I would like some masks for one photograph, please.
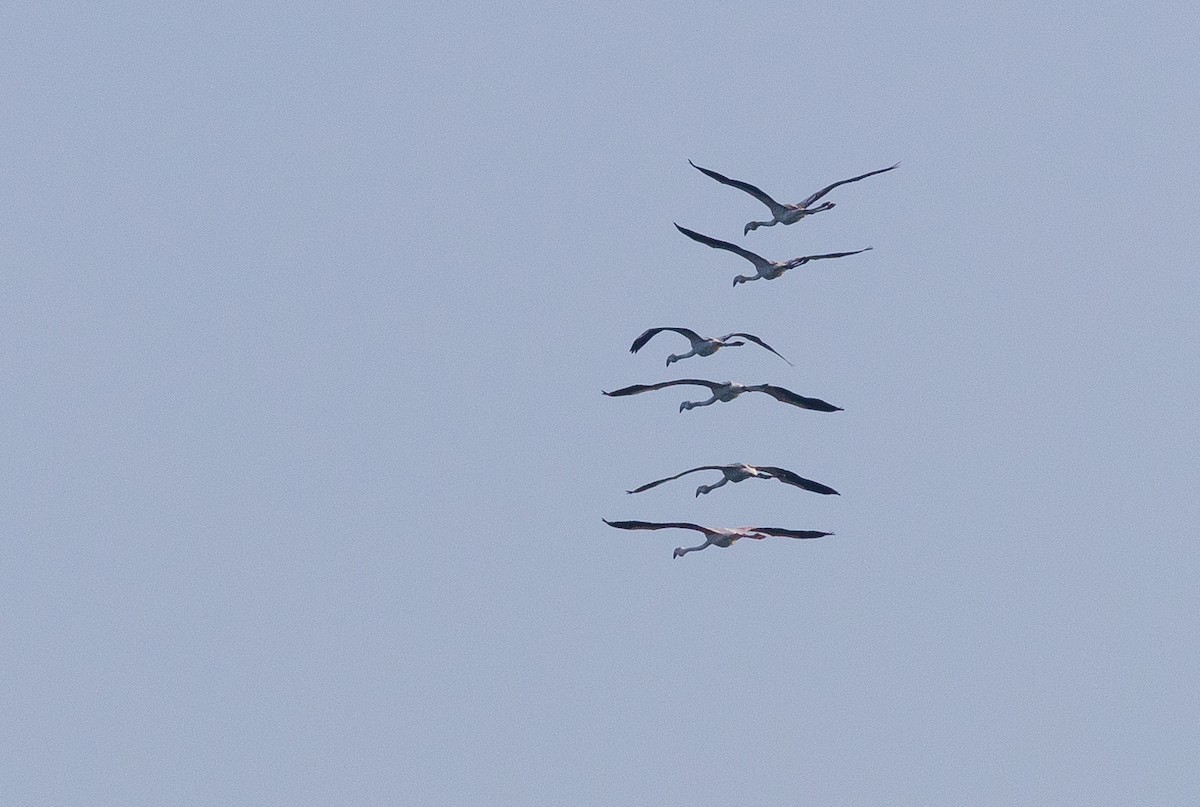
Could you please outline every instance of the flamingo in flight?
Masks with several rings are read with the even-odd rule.
[[[747,333],[736,332],[717,338],[703,338],[690,329],[673,327],[659,327],[646,330],[635,340],[630,348],[630,353],[636,353],[661,331],[671,331],[681,334],[691,342],[691,349],[688,353],[668,355],[666,362],[667,366],[676,361],[693,356],[710,356],[722,347],[739,346],[746,344],[741,341],[731,341],[735,336],[757,344],[778,356],[790,365],[792,363],[757,336]]]
[[[637,521],[610,521],[603,519],[606,524],[615,528],[629,530],[654,530],[672,528],[688,529],[698,531],[705,535],[705,543],[692,547],[676,547],[673,552],[673,558],[678,558],[690,552],[702,550],[712,545],[724,548],[743,538],[757,540],[769,537],[785,537],[799,539],[811,539],[833,535],[834,533],[818,531],[801,531],[770,527],[712,528],[689,523],[679,522],[661,523]]]
[[[703,465],[641,486],[626,492],[632,495],[645,491],[664,483],[698,471],[708,470],[721,471],[723,475],[722,480],[710,485],[701,485],[696,489],[695,496],[706,494],[728,483],[736,483],[750,478],[765,479],[775,479],[811,492],[827,495],[840,495],[837,491],[825,485],[802,477],[786,469],[768,466],[754,466],[743,464],[732,464],[728,465]]]
[[[753,221],[745,224],[744,235],[759,227],[773,226],[777,224],[790,225],[807,216],[833,208],[836,204],[828,201],[814,208],[809,207],[836,187],[890,171],[898,167],[899,162],[890,167],[873,171],[848,179],[835,182],[816,192],[798,204],[780,204],[756,186],[726,177],[716,172],[696,165],[690,159],[688,163],[698,170],[719,182],[741,190],[755,197],[769,208],[774,218],[770,221]]]
[[[819,399],[806,397],[781,387],[768,384],[746,385],[734,382],[716,382],[699,379],[680,379],[649,385],[634,384],[611,392],[602,391],[605,396],[620,397],[633,395],[677,385],[697,385],[709,387],[713,395],[709,400],[701,402],[684,401],[680,405],[679,411],[710,405],[719,401],[728,402],[747,392],[760,392],[765,393],[784,403],[802,408],[825,412],[843,411],[841,408]]]
[[[759,279],[773,280],[778,278],[785,272],[814,260],[844,257],[861,253],[873,249],[869,247],[853,251],[804,256],[785,261],[770,261],[750,251],[729,242],[724,241],[684,228],[676,223],[675,225],[680,232],[693,240],[711,247],[730,251],[750,261],[755,267],[758,273],[754,276],[736,276],[733,281],[733,286]]]

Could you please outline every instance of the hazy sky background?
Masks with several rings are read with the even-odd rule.
[[[1200,16],[1182,4],[820,3],[446,6],[445,4],[9,4],[0,16],[3,175],[0,308],[3,452],[0,468],[0,789],[10,804],[640,804],[1179,804],[1200,801],[1198,438]],[[758,395],[679,414],[687,389],[607,400],[600,390],[685,376],[781,385],[844,406],[837,414],[800,411]],[[766,208],[691,169],[688,158],[794,202],[833,181],[902,161],[899,170],[834,191],[835,211],[741,236]],[[751,542],[671,559],[694,534],[618,532],[601,517],[834,530],[831,539]],[[693,499],[697,475],[634,497],[623,490],[702,463],[778,464],[840,489],[832,498],[753,480]],[[732,289],[749,263],[682,238],[673,221],[777,258],[873,246],[873,251]],[[662,367],[686,342],[667,334],[633,357],[627,345],[646,327],[680,325],[711,335],[749,329],[796,363],[747,347]]]

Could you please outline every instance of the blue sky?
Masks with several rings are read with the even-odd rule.
[[[4,13],[0,95],[7,110],[0,327],[6,445],[0,491],[1,789],[20,804],[1064,804],[1186,803],[1199,797],[1197,470],[1197,82],[1193,11],[1128,3],[1010,4],[995,10],[925,2],[882,10],[872,4],[553,6],[111,4],[90,8],[19,4]],[[609,400],[600,390],[685,376],[778,384],[846,408],[830,414],[797,410],[758,395],[679,414],[682,390]],[[793,202],[832,181],[902,161],[899,170],[835,190],[836,209],[790,226],[740,232],[764,207],[692,170],[688,158]],[[822,540],[745,542],[672,560],[671,550],[694,536],[610,530],[601,517],[833,530]],[[832,498],[753,480],[694,499],[695,477],[633,497],[622,491],[698,464],[779,464],[841,490]],[[670,335],[631,357],[631,339],[654,325],[758,333],[797,365],[747,347],[663,367]],[[776,258],[873,246],[873,251],[732,289],[747,263],[684,239],[672,221]]]

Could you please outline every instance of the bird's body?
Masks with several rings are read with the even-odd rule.
[[[754,276],[736,276],[733,281],[733,286],[759,279],[773,280],[778,278],[785,272],[814,260],[843,257],[857,254],[873,249],[869,247],[853,251],[804,256],[785,261],[770,261],[750,251],[729,242],[723,241],[691,230],[676,224],[677,229],[689,238],[710,247],[730,251],[750,261],[755,267],[758,273]]]
[[[676,385],[698,385],[708,387],[713,394],[709,400],[701,402],[683,401],[679,411],[710,405],[717,402],[729,402],[745,392],[760,392],[765,393],[784,403],[802,408],[825,412],[842,411],[841,408],[819,399],[805,397],[784,388],[768,384],[746,385],[734,382],[716,382],[699,379],[680,379],[649,385],[632,385],[610,392],[604,391],[603,394],[610,397],[622,397],[660,389]]]
[[[756,186],[726,177],[714,171],[697,166],[689,160],[693,167],[719,182],[741,190],[753,196],[769,208],[773,217],[771,221],[755,221],[745,224],[744,235],[758,227],[793,224],[806,216],[830,209],[836,205],[832,202],[826,202],[816,207],[810,207],[836,187],[895,169],[899,164],[873,171],[848,179],[835,182],[808,197],[800,203],[790,204],[779,203]]]
[[[802,531],[770,527],[712,528],[690,523],[676,522],[664,523],[633,521],[609,521],[605,519],[604,523],[615,528],[629,530],[654,530],[672,528],[688,529],[698,531],[705,535],[705,541],[700,545],[692,547],[677,547],[672,554],[674,558],[681,557],[689,552],[698,551],[713,545],[724,548],[743,538],[755,540],[759,540],[769,537],[786,537],[798,539],[811,539],[832,535],[834,533],[808,530]]]
[[[825,485],[802,477],[786,469],[768,466],[754,466],[743,464],[711,465],[700,466],[641,486],[626,492],[632,494],[642,492],[664,483],[698,471],[709,470],[721,471],[723,475],[721,480],[711,485],[701,485],[696,489],[695,496],[706,494],[728,483],[735,483],[753,478],[760,479],[774,479],[809,491],[826,495],[840,495],[837,491]]]
[[[690,329],[674,327],[660,327],[646,330],[635,340],[630,348],[630,353],[635,353],[648,343],[654,336],[663,331],[671,331],[681,334],[691,342],[691,350],[683,354],[670,354],[665,362],[668,366],[673,362],[693,356],[710,356],[722,347],[741,346],[746,343],[739,341],[730,341],[735,337],[740,337],[763,347],[778,356],[790,365],[788,360],[758,337],[748,333],[731,333],[718,338],[703,338]]]

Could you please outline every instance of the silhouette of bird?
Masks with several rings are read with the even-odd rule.
[[[630,353],[636,353],[661,331],[673,331],[687,337],[691,343],[691,350],[683,354],[670,354],[666,361],[667,366],[676,361],[693,356],[710,356],[723,347],[742,346],[745,342],[729,340],[739,337],[757,344],[778,356],[790,365],[792,363],[757,336],[747,333],[736,332],[717,338],[703,338],[690,329],[673,327],[649,328],[635,340],[630,348]]]
[[[778,262],[770,261],[750,251],[731,243],[710,237],[675,224],[678,230],[691,239],[711,247],[731,251],[750,261],[758,271],[755,276],[736,276],[733,281],[733,286],[759,279],[773,280],[781,276],[784,272],[814,260],[843,257],[857,254],[873,249],[869,247],[854,251],[805,256]]]
[[[753,221],[745,224],[744,235],[759,227],[772,226],[776,224],[790,225],[807,216],[833,208],[836,204],[828,201],[810,210],[810,206],[838,186],[858,181],[865,178],[890,171],[898,167],[899,163],[892,166],[833,183],[811,195],[798,204],[783,204],[776,201],[756,186],[726,177],[716,172],[696,165],[690,159],[688,163],[698,170],[721,183],[737,188],[753,196],[769,208],[773,216],[772,221]]]
[[[825,485],[802,477],[786,469],[768,466],[752,466],[744,464],[732,464],[728,465],[703,465],[641,486],[626,492],[632,495],[645,491],[664,483],[698,471],[709,470],[721,471],[723,475],[721,480],[711,485],[701,485],[696,489],[695,496],[706,494],[728,483],[736,483],[750,478],[765,479],[775,479],[811,492],[827,495],[840,495],[837,491]]]
[[[673,552],[673,558],[678,558],[690,552],[702,550],[711,545],[726,548],[742,538],[760,540],[769,537],[785,537],[799,539],[810,539],[833,535],[833,533],[817,531],[801,531],[769,527],[713,528],[682,522],[661,523],[637,521],[609,521],[605,518],[603,522],[615,528],[629,530],[654,530],[672,528],[688,529],[698,531],[705,535],[705,540],[702,544],[692,547],[676,547]]]
[[[650,385],[632,385],[610,392],[602,391],[604,395],[611,397],[622,397],[660,389],[676,385],[699,385],[708,387],[712,392],[712,396],[709,400],[701,402],[685,401],[681,403],[679,411],[710,405],[718,401],[729,402],[745,392],[760,392],[765,393],[784,403],[806,409],[826,412],[843,411],[841,408],[819,399],[805,397],[784,388],[768,384],[748,385],[732,382],[716,382],[699,379],[679,379]]]

